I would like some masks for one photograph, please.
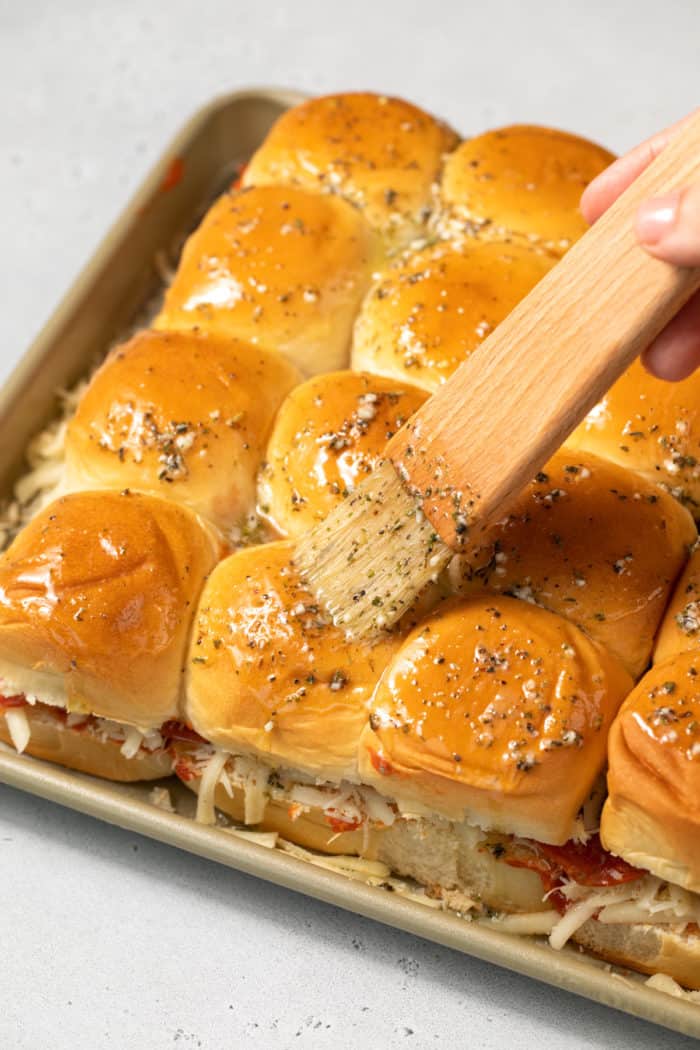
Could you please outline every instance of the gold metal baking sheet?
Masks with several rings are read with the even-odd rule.
[[[26,468],[24,454],[28,441],[57,413],[56,391],[75,384],[119,336],[132,327],[162,285],[155,259],[177,245],[240,162],[247,160],[279,113],[303,97],[292,91],[264,89],[240,92],[217,99],[194,116],[179,133],[101,245],[0,393],[0,498],[10,498],[13,483]],[[645,987],[642,979],[624,975],[571,947],[558,954],[538,939],[511,936],[404,898],[241,839],[220,828],[205,827],[192,821],[193,797],[175,781],[166,782],[179,812],[168,813],[148,801],[152,785],[116,785],[15,754],[0,744],[0,782],[335,905],[686,1034],[700,1037],[700,1006]]]

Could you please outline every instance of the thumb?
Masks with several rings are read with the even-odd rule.
[[[689,267],[700,266],[700,185],[696,185],[659,197],[650,199],[640,206],[637,214],[636,229],[637,236],[642,246],[654,256],[677,266]]]

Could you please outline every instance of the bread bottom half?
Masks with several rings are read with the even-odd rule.
[[[255,830],[275,832],[288,842],[322,854],[355,856],[383,863],[395,875],[415,880],[434,898],[443,900],[448,907],[467,899],[475,902],[484,918],[500,915],[528,917],[526,925],[539,914],[546,928],[548,916],[559,917],[545,895],[539,874],[526,868],[513,867],[501,859],[505,837],[438,818],[399,816],[390,827],[369,826],[350,831],[334,832],[320,807],[306,807],[300,814],[291,803],[278,798],[268,801],[263,819],[254,825]],[[571,939],[596,956],[620,966],[646,974],[665,973],[686,988],[700,990],[700,929],[693,925],[659,925],[640,923],[603,923],[591,917],[573,933]],[[214,806],[236,822],[245,823],[245,791],[229,784],[229,792],[219,783],[214,792]],[[200,778],[190,776],[183,782],[197,794]],[[519,932],[517,926],[505,923],[503,929]]]
[[[172,774],[172,759],[165,749],[150,751],[142,748],[132,757],[127,757],[121,753],[121,742],[93,732],[88,728],[77,729],[66,726],[58,714],[54,717],[42,707],[28,705],[20,709],[25,712],[32,735],[23,753],[81,772],[119,782],[134,782],[160,779]],[[0,741],[10,746],[14,746],[4,714],[0,711]]]

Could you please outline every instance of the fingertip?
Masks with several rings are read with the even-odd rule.
[[[662,380],[676,382],[687,378],[700,367],[700,292],[691,299],[642,355],[642,363],[651,374]]]
[[[607,170],[594,179],[584,190],[580,200],[580,210],[586,222],[592,225],[608,207],[613,198],[610,192],[610,180]]]
[[[590,224],[595,223],[617,198],[630,182],[626,175],[621,161],[617,160],[591,182],[583,192],[580,202],[580,209],[585,220]]]
[[[640,207],[636,217],[636,234],[643,247],[655,257],[680,267],[700,267],[700,185],[692,185],[644,202]]]
[[[641,360],[644,367],[651,375],[660,380],[668,382],[678,382],[690,377],[700,364],[700,349],[699,347],[698,360],[693,363],[689,362],[682,363],[677,360],[675,355],[666,349],[657,349],[653,343],[642,355]]]
[[[589,225],[593,224],[598,216],[598,213],[595,204],[595,191],[591,191],[592,183],[587,186],[582,195],[580,201],[579,208],[584,219]]]

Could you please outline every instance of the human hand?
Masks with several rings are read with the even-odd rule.
[[[644,202],[637,211],[636,234],[641,245],[652,255],[667,262],[683,267],[700,266],[700,183]],[[700,366],[700,293],[696,293],[644,353],[642,359],[648,370],[662,380],[679,380],[685,378]],[[646,141],[613,163],[587,187],[581,198],[581,210],[586,221],[593,223],[655,158],[690,118],[686,117],[659,134]]]

